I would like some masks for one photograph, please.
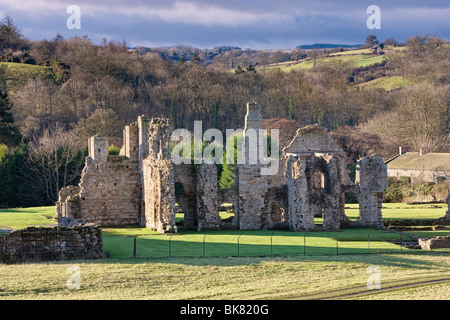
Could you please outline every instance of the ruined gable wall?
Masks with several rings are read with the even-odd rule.
[[[353,185],[348,175],[348,171],[346,168],[345,158],[345,154],[339,147],[324,127],[314,124],[316,125],[311,125],[298,129],[294,137],[287,147],[282,150],[286,157],[290,154],[313,153],[326,154],[340,157],[340,170],[341,184],[346,185]]]
[[[296,156],[289,156],[287,164],[287,184],[289,207],[289,226],[292,231],[309,230],[326,230],[328,231],[340,229],[341,210],[341,197],[342,193],[341,184],[341,158],[336,155],[328,155],[324,156],[304,153]],[[323,216],[323,225],[315,225],[314,220],[314,216]]]
[[[73,217],[105,226],[122,226],[139,224],[140,218],[141,183],[137,160],[133,161],[123,156],[109,156],[106,161],[95,161],[89,158],[87,159],[80,183],[80,190],[79,199],[80,211],[78,215]]]
[[[126,155],[108,156],[108,144],[105,138],[96,136],[90,138],[88,142],[89,155],[86,159],[78,187],[65,188],[60,191],[60,200],[57,206],[57,217],[71,217],[106,226],[122,226],[138,224],[140,220],[141,186],[137,155],[137,149],[134,142],[137,138],[137,126],[133,124],[126,128],[127,139],[133,141],[126,143],[130,150],[124,148]]]
[[[325,128],[315,124],[316,125],[311,125],[298,129],[295,136],[289,144],[284,150],[287,153],[318,152],[335,151],[340,151],[339,147],[331,137]]]

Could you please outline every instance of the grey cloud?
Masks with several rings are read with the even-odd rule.
[[[322,0],[318,1],[270,0],[229,0],[225,1],[213,0],[192,0],[188,1],[168,0],[145,1],[141,0],[126,1],[112,0],[98,0],[94,2],[89,0],[68,1],[42,0],[25,0],[13,2],[5,0],[0,0],[0,7],[4,8],[1,14],[9,14],[16,20],[26,36],[32,39],[41,39],[58,32],[68,37],[87,34],[94,40],[98,40],[103,35],[107,35],[108,39],[120,41],[124,39],[129,43],[138,44],[191,44],[205,47],[220,44],[235,44],[242,47],[279,48],[303,43],[320,42],[362,43],[368,34],[373,33],[379,38],[393,37],[401,41],[413,35],[424,33],[434,33],[448,39],[450,35],[448,24],[450,13],[450,4],[438,0],[424,1],[366,0],[340,1]],[[65,7],[76,2],[82,8],[82,31],[68,31],[64,24],[68,16],[65,11]],[[380,6],[382,15],[382,30],[371,30],[366,29],[367,7],[373,4]]]

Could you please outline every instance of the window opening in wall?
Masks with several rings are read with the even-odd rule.
[[[182,228],[185,217],[185,213],[183,209],[179,203],[175,203],[175,213],[176,217],[175,220],[175,224],[179,230]],[[184,194],[185,192],[183,186],[180,182],[175,182],[175,196],[185,195]]]
[[[320,205],[317,209],[315,214],[314,215],[314,224],[318,226],[322,226],[323,225],[324,215],[324,211],[322,206]]]
[[[276,223],[279,222],[283,222],[285,219],[284,214],[284,210],[279,202],[273,202],[271,206],[271,221]]]
[[[359,214],[359,208],[357,196],[352,192],[345,192],[345,203],[344,212],[348,219],[354,221],[358,220]]]
[[[223,219],[227,219],[234,216],[234,209],[232,203],[222,203],[219,208],[219,214],[222,220]]]

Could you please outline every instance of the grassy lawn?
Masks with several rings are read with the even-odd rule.
[[[386,220],[419,219],[425,219],[434,220],[444,216],[447,210],[447,205],[441,203],[435,204],[438,207],[434,207],[430,204],[415,204],[411,205],[402,203],[383,203],[382,212],[383,219]],[[346,204],[345,212],[349,219],[356,219],[359,213],[358,204]]]
[[[402,239],[399,235],[385,231],[366,229],[345,229],[340,232],[308,232],[272,231],[248,231],[232,230],[199,232],[193,231],[184,231],[176,235],[162,235],[145,228],[125,228],[115,229],[103,228],[104,250],[109,251],[112,258],[128,258],[132,257],[134,245],[134,236],[138,235],[136,242],[137,257],[196,257],[259,256],[304,255],[325,255],[367,253],[386,252],[396,253],[401,251],[399,246],[386,241],[398,241]],[[367,240],[370,232],[370,247]]]
[[[131,227],[129,228],[103,228],[104,250],[109,251],[112,258],[119,259],[132,258],[134,246],[134,237],[137,236],[136,244],[138,257],[217,257],[240,256],[272,256],[303,255],[307,256],[322,255],[351,254],[384,252],[395,253],[408,250],[391,242],[406,241],[407,237],[386,231],[367,229],[343,229],[339,232],[293,232],[280,230],[272,231],[242,231],[238,230],[206,231],[200,232],[180,229],[179,235],[163,235],[143,227]],[[54,207],[10,209],[0,210],[0,229],[15,229],[39,225],[48,226],[57,225],[54,216]],[[437,208],[429,205],[412,205],[393,203],[395,204],[384,204],[382,210],[384,219],[436,219],[445,215],[446,207]],[[410,232],[415,235],[426,236],[448,235],[448,231],[436,231],[419,230]],[[358,219],[358,204],[346,204],[346,213],[350,219]],[[233,214],[222,211],[222,218],[229,217]],[[177,221],[182,221],[183,213],[177,213]],[[321,218],[315,218],[316,223],[321,223]],[[370,235],[370,243],[367,242]]]
[[[55,207],[51,206],[52,207],[33,207],[29,208],[9,209],[0,209],[0,230],[5,229],[19,229],[24,228],[30,226],[53,226],[58,224],[55,218]]]
[[[388,240],[400,240],[398,235],[384,231],[365,229],[345,229],[340,232],[310,232],[306,233],[283,231],[241,231],[235,230],[202,232],[182,231],[180,235],[162,235],[145,228],[132,227],[128,228],[104,228],[104,249],[110,251],[112,259],[101,260],[40,263],[13,265],[0,265],[0,299],[155,299],[301,299],[338,298],[343,294],[366,294],[345,299],[449,299],[449,282],[424,285],[424,281],[450,278],[450,254],[446,252],[430,252],[402,249]],[[22,228],[29,225],[54,225],[54,207],[0,210],[0,226],[11,228]],[[385,204],[383,210],[391,218],[434,218],[442,216],[446,209],[430,208],[426,205]],[[382,288],[398,285],[419,283],[421,286],[371,294],[367,295],[368,266],[379,266]],[[67,289],[67,267],[77,265],[81,271],[81,290],[71,290]],[[137,234],[137,259],[132,258],[134,238]],[[357,205],[348,205],[350,212],[357,212]],[[369,232],[371,240],[369,249],[366,241]]]
[[[340,292],[355,293],[367,290],[368,266],[377,266],[380,272],[381,288],[400,283],[414,283],[450,277],[449,255],[433,253],[432,254],[316,256],[312,257],[295,256],[287,257],[184,258],[174,257],[170,258],[138,259],[92,261],[88,262],[80,261],[14,265],[0,265],[0,299],[151,299],[158,300],[165,299],[292,299],[331,298]],[[67,285],[68,274],[66,269],[73,264],[80,268],[81,290],[68,290]],[[449,299],[449,282],[431,286],[436,292],[428,290],[429,296],[419,296],[425,299]],[[397,291],[396,299],[415,299],[415,293]],[[377,295],[360,297],[376,299]],[[381,299],[387,296],[377,296]]]

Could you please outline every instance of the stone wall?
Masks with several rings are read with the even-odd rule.
[[[79,195],[80,207],[80,213],[73,218],[83,219],[87,221],[105,226],[121,226],[138,224],[140,219],[141,184],[138,169],[138,163],[126,157],[118,155],[119,156],[110,156],[104,161],[94,161],[87,159],[80,183],[81,191]]]
[[[176,187],[175,193],[176,201],[182,209],[184,213],[183,225],[183,229],[197,229],[197,222],[198,218],[197,213],[197,176],[195,168],[192,164],[179,164],[174,166],[174,171]]]
[[[450,235],[448,236],[447,236],[432,238],[419,239],[419,245],[420,245],[422,249],[426,249],[428,250],[433,249],[446,248],[450,248]]]
[[[282,229],[288,229],[289,225],[288,206],[288,198],[287,185],[283,184],[285,185],[269,187],[266,195],[265,204],[265,209],[263,212],[262,223],[263,229],[271,229],[275,230]]]
[[[171,127],[169,123],[166,119],[153,119],[149,126],[148,137],[148,156],[142,160],[142,174],[144,178],[144,201],[145,205],[144,214],[144,226],[163,233],[170,232],[174,232],[175,222],[175,189],[174,166],[170,157],[170,137]]]
[[[358,196],[360,214],[357,223],[359,227],[365,227],[384,228],[381,211],[383,197],[383,193],[387,186],[387,167],[384,163],[381,157],[364,157],[358,161],[356,169],[356,181],[359,186],[359,198]]]
[[[198,166],[197,171],[197,188],[196,197],[197,202],[198,230],[221,230],[221,219],[219,214],[220,198],[219,189],[218,187],[217,168],[215,164],[203,164]]]
[[[80,186],[68,186],[61,189],[59,193],[58,201],[56,204],[56,218],[67,217],[71,217],[78,214],[79,208],[79,200],[78,195],[80,191]]]
[[[86,159],[79,186],[63,188],[60,192],[56,208],[57,217],[67,217],[81,219],[104,226],[119,226],[134,225],[140,223],[141,188],[141,184],[137,158],[135,154],[134,145],[130,145],[133,150],[126,151],[130,157],[122,155],[108,156],[108,146],[106,138],[95,136],[89,139],[89,155]]]
[[[289,201],[289,207],[290,229],[294,231],[309,230],[326,230],[328,231],[340,229],[341,210],[341,197],[342,193],[341,184],[341,158],[337,155],[327,155],[304,153],[294,156],[290,156],[288,160],[287,169],[287,189]],[[323,225],[315,224],[314,217],[323,217]]]
[[[265,200],[268,190],[268,176],[260,174],[263,166],[259,158],[258,142],[260,133],[259,131],[262,127],[262,120],[260,107],[254,103],[247,103],[247,113],[245,117],[244,140],[243,138],[244,150],[242,154],[243,160],[242,164],[237,164],[235,173],[237,177],[238,199],[237,211],[235,214],[238,220],[239,229],[265,229],[267,226],[262,216],[265,208]],[[254,132],[257,136],[253,135],[253,142],[251,136]]]
[[[51,228],[43,227],[31,227],[19,230],[15,230],[0,237],[0,262],[5,263],[14,263],[44,261],[70,260],[73,259],[103,259],[108,258],[108,254],[103,251],[102,234],[101,227],[96,225],[90,225],[88,226],[76,226],[72,228],[55,227]]]

